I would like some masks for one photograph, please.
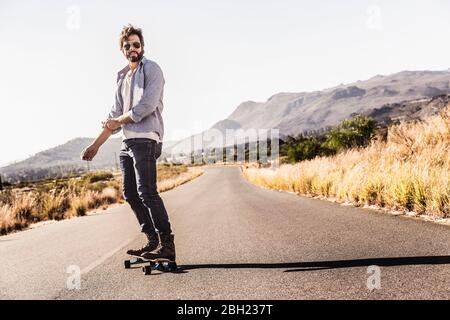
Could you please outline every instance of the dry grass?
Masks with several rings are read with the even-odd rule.
[[[158,182],[160,182],[171,178],[176,177],[181,174],[184,173],[188,172],[188,167],[185,165],[159,165],[158,168],[157,176]]]
[[[442,218],[450,218],[450,105],[439,116],[431,117],[422,122],[404,123],[389,128],[387,142],[373,141],[368,148],[348,150],[333,157],[322,157],[292,165],[282,165],[278,170],[249,168],[244,169],[244,174],[249,181],[261,186],[305,195],[332,198],[339,202],[350,202],[357,206],[372,205],[405,212],[413,212],[418,215],[426,215]]]
[[[111,204],[123,201],[121,190],[121,177],[103,172],[90,173],[82,177],[62,181],[44,182],[15,189],[11,189],[0,192],[0,235],[28,227],[32,223],[50,220],[58,220],[87,215],[88,211],[101,207],[105,208]],[[198,176],[202,173],[200,169],[190,169],[186,166],[158,166],[158,177],[159,191],[162,192],[176,187]]]
[[[163,180],[158,183],[158,191],[161,192],[167,191],[185,183],[201,175],[204,171],[199,168],[191,167],[192,168],[187,168],[186,171],[179,174],[175,176],[170,177]]]

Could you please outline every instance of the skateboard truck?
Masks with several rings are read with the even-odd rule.
[[[145,263],[146,262],[149,262],[149,265],[142,266],[142,270],[145,275],[150,275],[152,272],[152,270],[156,270],[162,272],[174,272],[178,270],[178,268],[176,262],[168,259],[161,259],[147,260],[143,259]]]
[[[124,265],[125,269],[130,269],[132,266],[141,264],[145,262],[142,258],[135,258],[133,259],[124,261]]]

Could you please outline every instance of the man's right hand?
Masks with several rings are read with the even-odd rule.
[[[98,152],[99,148],[94,145],[91,145],[87,147],[82,151],[80,156],[82,160],[92,161],[92,160]]]
[[[109,130],[113,131],[121,127],[121,123],[116,119],[107,119],[103,124],[102,122],[102,127],[104,128],[108,128]]]

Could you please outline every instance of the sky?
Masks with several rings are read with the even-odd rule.
[[[145,40],[145,56],[161,65],[165,77],[164,104],[165,141],[177,140],[205,130],[231,114],[240,103],[251,100],[262,102],[278,92],[301,92],[319,90],[370,78],[379,74],[385,75],[405,70],[446,70],[450,68],[450,0],[323,0],[319,1],[283,0],[162,0],[132,1],[0,0],[0,142],[0,166],[25,158],[78,137],[96,137],[101,129],[101,124],[112,106],[117,72],[127,64],[118,47],[118,37],[123,26],[130,23],[143,29]]]

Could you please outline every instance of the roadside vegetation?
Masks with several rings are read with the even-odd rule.
[[[121,190],[122,180],[120,172],[97,171],[88,173],[78,177],[65,178],[13,185],[7,185],[0,193],[0,236],[12,231],[24,229],[33,223],[51,220],[60,220],[85,215],[91,210],[101,208],[105,209],[111,204],[124,202]],[[167,191],[200,175],[203,171],[198,168],[190,168],[185,165],[171,165],[163,164],[158,166],[158,187],[160,192]]]
[[[356,206],[369,205],[415,215],[425,215],[440,218],[450,218],[450,105],[437,116],[430,117],[423,121],[405,122],[389,126],[386,130],[384,138],[377,137],[372,119],[360,117],[346,121],[323,137],[302,137],[296,141],[292,140],[286,144],[287,152],[287,163],[282,165],[276,170],[246,166],[243,171],[246,178],[251,182],[263,187],[292,192],[303,195],[324,197],[343,203],[350,203]]]
[[[289,137],[280,152],[287,155],[287,160],[291,163],[295,163],[301,161],[314,159],[318,156],[331,156],[350,148],[366,147],[375,136],[376,123],[374,119],[366,116],[359,115],[351,119],[345,120],[338,126],[334,128],[330,128],[328,132],[324,134],[316,134],[309,136],[300,135],[296,137]]]

